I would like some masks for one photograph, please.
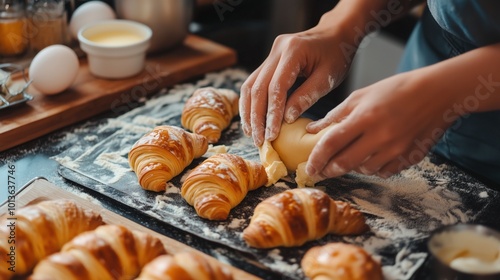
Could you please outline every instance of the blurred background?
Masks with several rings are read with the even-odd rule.
[[[324,13],[330,10],[337,4],[338,0],[175,0],[179,1],[195,1],[192,21],[189,27],[190,32],[220,43],[236,50],[238,57],[238,66],[251,72],[261,64],[268,54],[275,38],[281,34],[298,32],[314,27]],[[403,51],[405,44],[418,17],[417,13],[413,13],[383,28],[374,35],[370,35],[368,41],[363,43],[366,47],[359,50],[349,74],[346,79],[341,85],[325,98],[325,102],[317,102],[329,105],[323,109],[319,104],[311,110],[320,117],[354,90],[365,86],[394,74]],[[30,6],[53,2],[63,3],[66,11],[63,22],[70,19],[74,10],[90,0],[0,0],[2,7],[11,7],[11,3],[25,2],[28,12]],[[58,35],[62,33],[51,26],[61,26],[60,22],[55,22],[51,25],[47,25],[47,21],[43,21],[45,29],[38,32],[40,36],[32,36],[30,44],[34,52],[38,51],[45,46],[68,39],[50,36],[51,32]],[[20,49],[6,49],[11,53],[25,55],[33,55],[21,48],[28,48],[27,44],[20,44]],[[102,0],[113,8],[117,7],[114,0]],[[0,39],[0,58],[2,49]]]
[[[210,39],[235,49],[238,54],[238,66],[243,67],[250,72],[257,68],[266,57],[276,36],[282,34],[303,31],[316,25],[322,15],[333,8],[339,0],[196,0],[196,4],[192,22],[190,26],[190,32]],[[394,74],[406,42],[417,20],[417,13],[413,13],[383,28],[366,43],[367,47],[359,50],[349,76],[344,83],[342,91],[348,91],[368,85],[390,75]],[[89,0],[73,0],[71,5],[75,8]],[[114,0],[102,0],[113,7],[114,7]]]

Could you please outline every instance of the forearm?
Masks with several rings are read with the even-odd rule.
[[[365,36],[386,26],[395,20],[405,15],[416,5],[423,2],[423,0],[342,0],[330,11],[324,14],[318,24],[317,29],[340,31],[344,36],[344,43],[348,44],[354,47],[358,47],[362,40]]]
[[[424,88],[428,86],[436,89],[440,94],[435,98],[444,98],[449,100],[451,110],[457,115],[462,115],[474,112],[482,112],[494,110],[500,110],[500,71],[498,67],[500,64],[500,44],[496,44],[477,49],[417,71],[423,74],[421,81],[426,84]]]

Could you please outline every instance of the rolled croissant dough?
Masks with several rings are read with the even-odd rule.
[[[312,120],[307,118],[300,118],[292,124],[283,123],[278,138],[271,143],[273,147],[285,165],[289,172],[295,171],[300,163],[306,162],[314,146],[319,140],[332,126],[327,127],[316,134],[307,133],[306,128],[308,123],[312,122]]]

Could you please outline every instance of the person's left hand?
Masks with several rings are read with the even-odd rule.
[[[351,171],[356,171],[369,175],[375,174],[385,178],[421,161],[446,130],[458,116],[451,119],[449,115],[444,113],[451,109],[456,98],[453,93],[444,89],[442,83],[429,79],[430,75],[424,76],[421,69],[388,78],[365,88],[355,91],[342,103],[327,114],[323,119],[310,123],[307,128],[308,132],[315,133],[333,123],[338,123],[319,140],[309,157],[306,169],[309,176],[315,176],[323,179],[339,176]]]

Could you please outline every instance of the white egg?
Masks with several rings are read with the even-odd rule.
[[[103,2],[99,1],[90,1],[83,4],[76,9],[72,15],[70,20],[69,27],[72,35],[76,40],[79,29],[87,24],[102,20],[106,20],[115,19],[116,15],[113,9],[107,4]]]
[[[52,45],[41,50],[32,60],[29,70],[29,77],[32,81],[31,85],[43,94],[51,95],[60,93],[69,88],[74,81],[78,73],[79,67],[79,61],[75,52],[69,47],[62,45]]]

